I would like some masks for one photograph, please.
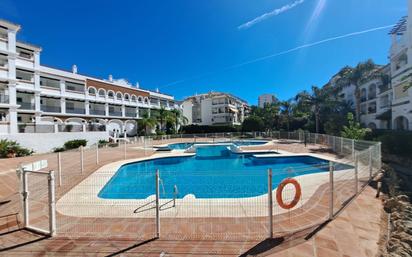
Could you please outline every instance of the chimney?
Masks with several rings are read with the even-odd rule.
[[[77,64],[76,66],[75,63],[72,67],[72,72],[73,74],[77,74],[78,72]]]
[[[113,82],[113,77],[110,73],[109,77],[109,81],[112,82]]]
[[[136,88],[140,88],[139,82],[136,82]]]
[[[156,87],[156,92],[159,93],[159,89],[157,88]]]

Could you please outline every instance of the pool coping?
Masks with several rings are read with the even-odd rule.
[[[59,199],[56,205],[57,211],[67,216],[88,217],[121,217],[126,218],[131,217],[148,218],[153,217],[154,212],[152,211],[133,213],[140,206],[150,203],[155,199],[154,194],[144,199],[106,199],[98,197],[98,193],[116,173],[120,167],[126,164],[142,161],[174,157],[187,157],[194,156],[196,153],[186,153],[181,150],[174,150],[166,153],[162,152],[146,157],[124,160],[105,165],[93,173],[73,188]],[[190,194],[181,199],[176,199],[176,207],[162,211],[162,217],[186,218],[189,217],[214,217],[218,218],[227,217],[262,217],[267,215],[267,194],[253,197],[241,198],[196,198]],[[283,210],[274,200],[274,213],[279,214],[285,213],[291,210],[297,209],[305,204],[315,193],[319,187],[329,182],[329,172],[318,172],[320,173],[307,174],[294,177],[301,185],[303,193],[301,202],[297,206],[289,210]],[[296,154],[284,151],[282,153],[273,155],[273,157],[304,156],[308,156],[341,163],[338,159],[324,155],[309,153]],[[339,171],[342,177],[348,173],[353,173],[353,168]],[[160,199],[160,205],[168,205],[171,199]],[[277,187],[272,192],[276,193]],[[265,154],[266,157],[271,155]]]

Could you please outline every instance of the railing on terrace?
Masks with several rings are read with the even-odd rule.
[[[56,176],[57,203],[56,208],[58,212],[56,232],[58,236],[77,237],[138,238],[147,239],[159,236],[164,239],[239,240],[260,240],[270,237],[282,237],[306,235],[336,216],[369,182],[381,167],[381,147],[379,142],[371,142],[313,133],[272,131],[268,132],[236,133],[217,133],[128,138],[119,142],[99,147],[95,145],[63,152],[31,157],[29,161],[47,159],[49,164],[48,170],[54,169]],[[161,168],[157,171],[149,165],[135,171],[125,170],[128,176],[117,172],[116,168],[101,165],[113,163],[117,161],[147,157],[154,153],[153,146],[173,143],[214,142],[227,143],[246,139],[267,140],[267,145],[239,146],[244,150],[257,150],[271,151],[274,156],[278,153],[289,154],[314,154],[327,160],[316,164],[290,167],[286,164],[282,167],[275,165],[270,168],[260,166],[258,158],[251,172],[240,172],[230,167],[226,167],[227,172],[216,172],[213,168],[205,170],[192,170],[189,166],[184,173],[172,168],[166,164],[177,164],[185,159],[168,159],[157,160]],[[36,194],[31,200],[47,203],[47,188],[43,182],[34,179],[29,185]],[[296,189],[290,184],[284,186],[283,191],[278,191],[282,178],[293,178],[300,185],[301,194],[296,194]],[[102,196],[102,189],[111,179],[115,185],[112,197]],[[187,194],[188,190],[194,187],[204,188],[203,195],[199,196]],[[226,181],[227,193],[224,197],[219,195],[217,186],[222,185],[221,181]],[[287,205],[293,202],[295,206],[289,209],[282,208],[278,197]],[[32,212],[45,211],[46,207],[40,210],[33,205]],[[32,222],[42,224],[42,220],[33,218]],[[252,158],[250,154],[241,161],[245,162]],[[147,188],[147,193],[142,193],[139,188]],[[228,175],[235,172],[237,180]]]
[[[9,96],[4,94],[5,93],[1,94],[0,95],[0,103],[9,103]]]
[[[104,116],[105,114],[105,110],[90,109],[89,112],[91,115],[100,115]]]
[[[18,124],[18,132],[21,133],[53,133],[54,131],[54,125],[44,124],[37,124],[31,123],[28,123],[24,124]]]
[[[47,112],[60,113],[61,111],[61,107],[59,106],[50,106],[42,105],[41,108],[42,111]]]
[[[22,102],[17,102],[18,105],[20,105],[20,109],[30,110],[34,110],[35,109],[35,105],[34,103]]]
[[[79,114],[85,114],[85,109],[83,108],[66,108],[66,113]]]

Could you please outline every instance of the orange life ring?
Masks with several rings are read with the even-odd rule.
[[[289,209],[295,207],[299,201],[301,197],[301,187],[299,183],[295,179],[291,178],[286,178],[280,183],[276,191],[276,199],[280,207],[281,207],[285,209]],[[282,192],[284,188],[287,184],[291,184],[294,185],[295,189],[295,194],[294,198],[290,203],[286,204],[284,202],[282,196]]]

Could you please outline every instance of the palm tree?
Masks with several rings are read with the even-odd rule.
[[[175,129],[176,133],[177,133],[180,126],[182,125],[186,125],[188,123],[188,119],[185,117],[181,111],[177,109],[173,109],[171,112],[172,115],[169,115],[174,118],[172,120],[174,121]]]
[[[147,114],[144,114],[142,118],[137,121],[138,127],[138,128],[142,128],[143,131],[145,136],[147,136],[148,132],[149,131],[153,129],[157,125],[157,121],[156,119],[151,117]]]
[[[315,127],[316,133],[319,133],[320,127],[320,116],[322,107],[332,102],[329,97],[329,93],[327,89],[323,89],[316,86],[312,86],[312,92],[310,93],[306,91],[304,91],[300,93],[296,96],[296,99],[300,105],[306,106],[310,106],[310,107],[314,113],[315,119]]]
[[[366,62],[361,62],[354,68],[347,66],[342,69],[338,74],[338,79],[336,80],[336,84],[339,89],[353,85],[355,86],[355,105],[356,121],[360,123],[360,109],[361,97],[360,86],[363,80],[374,71],[379,67],[371,60],[367,60]]]
[[[286,119],[287,128],[288,132],[290,128],[290,116],[292,112],[292,100],[290,99],[286,101],[282,101],[280,104],[281,112],[282,116]]]

